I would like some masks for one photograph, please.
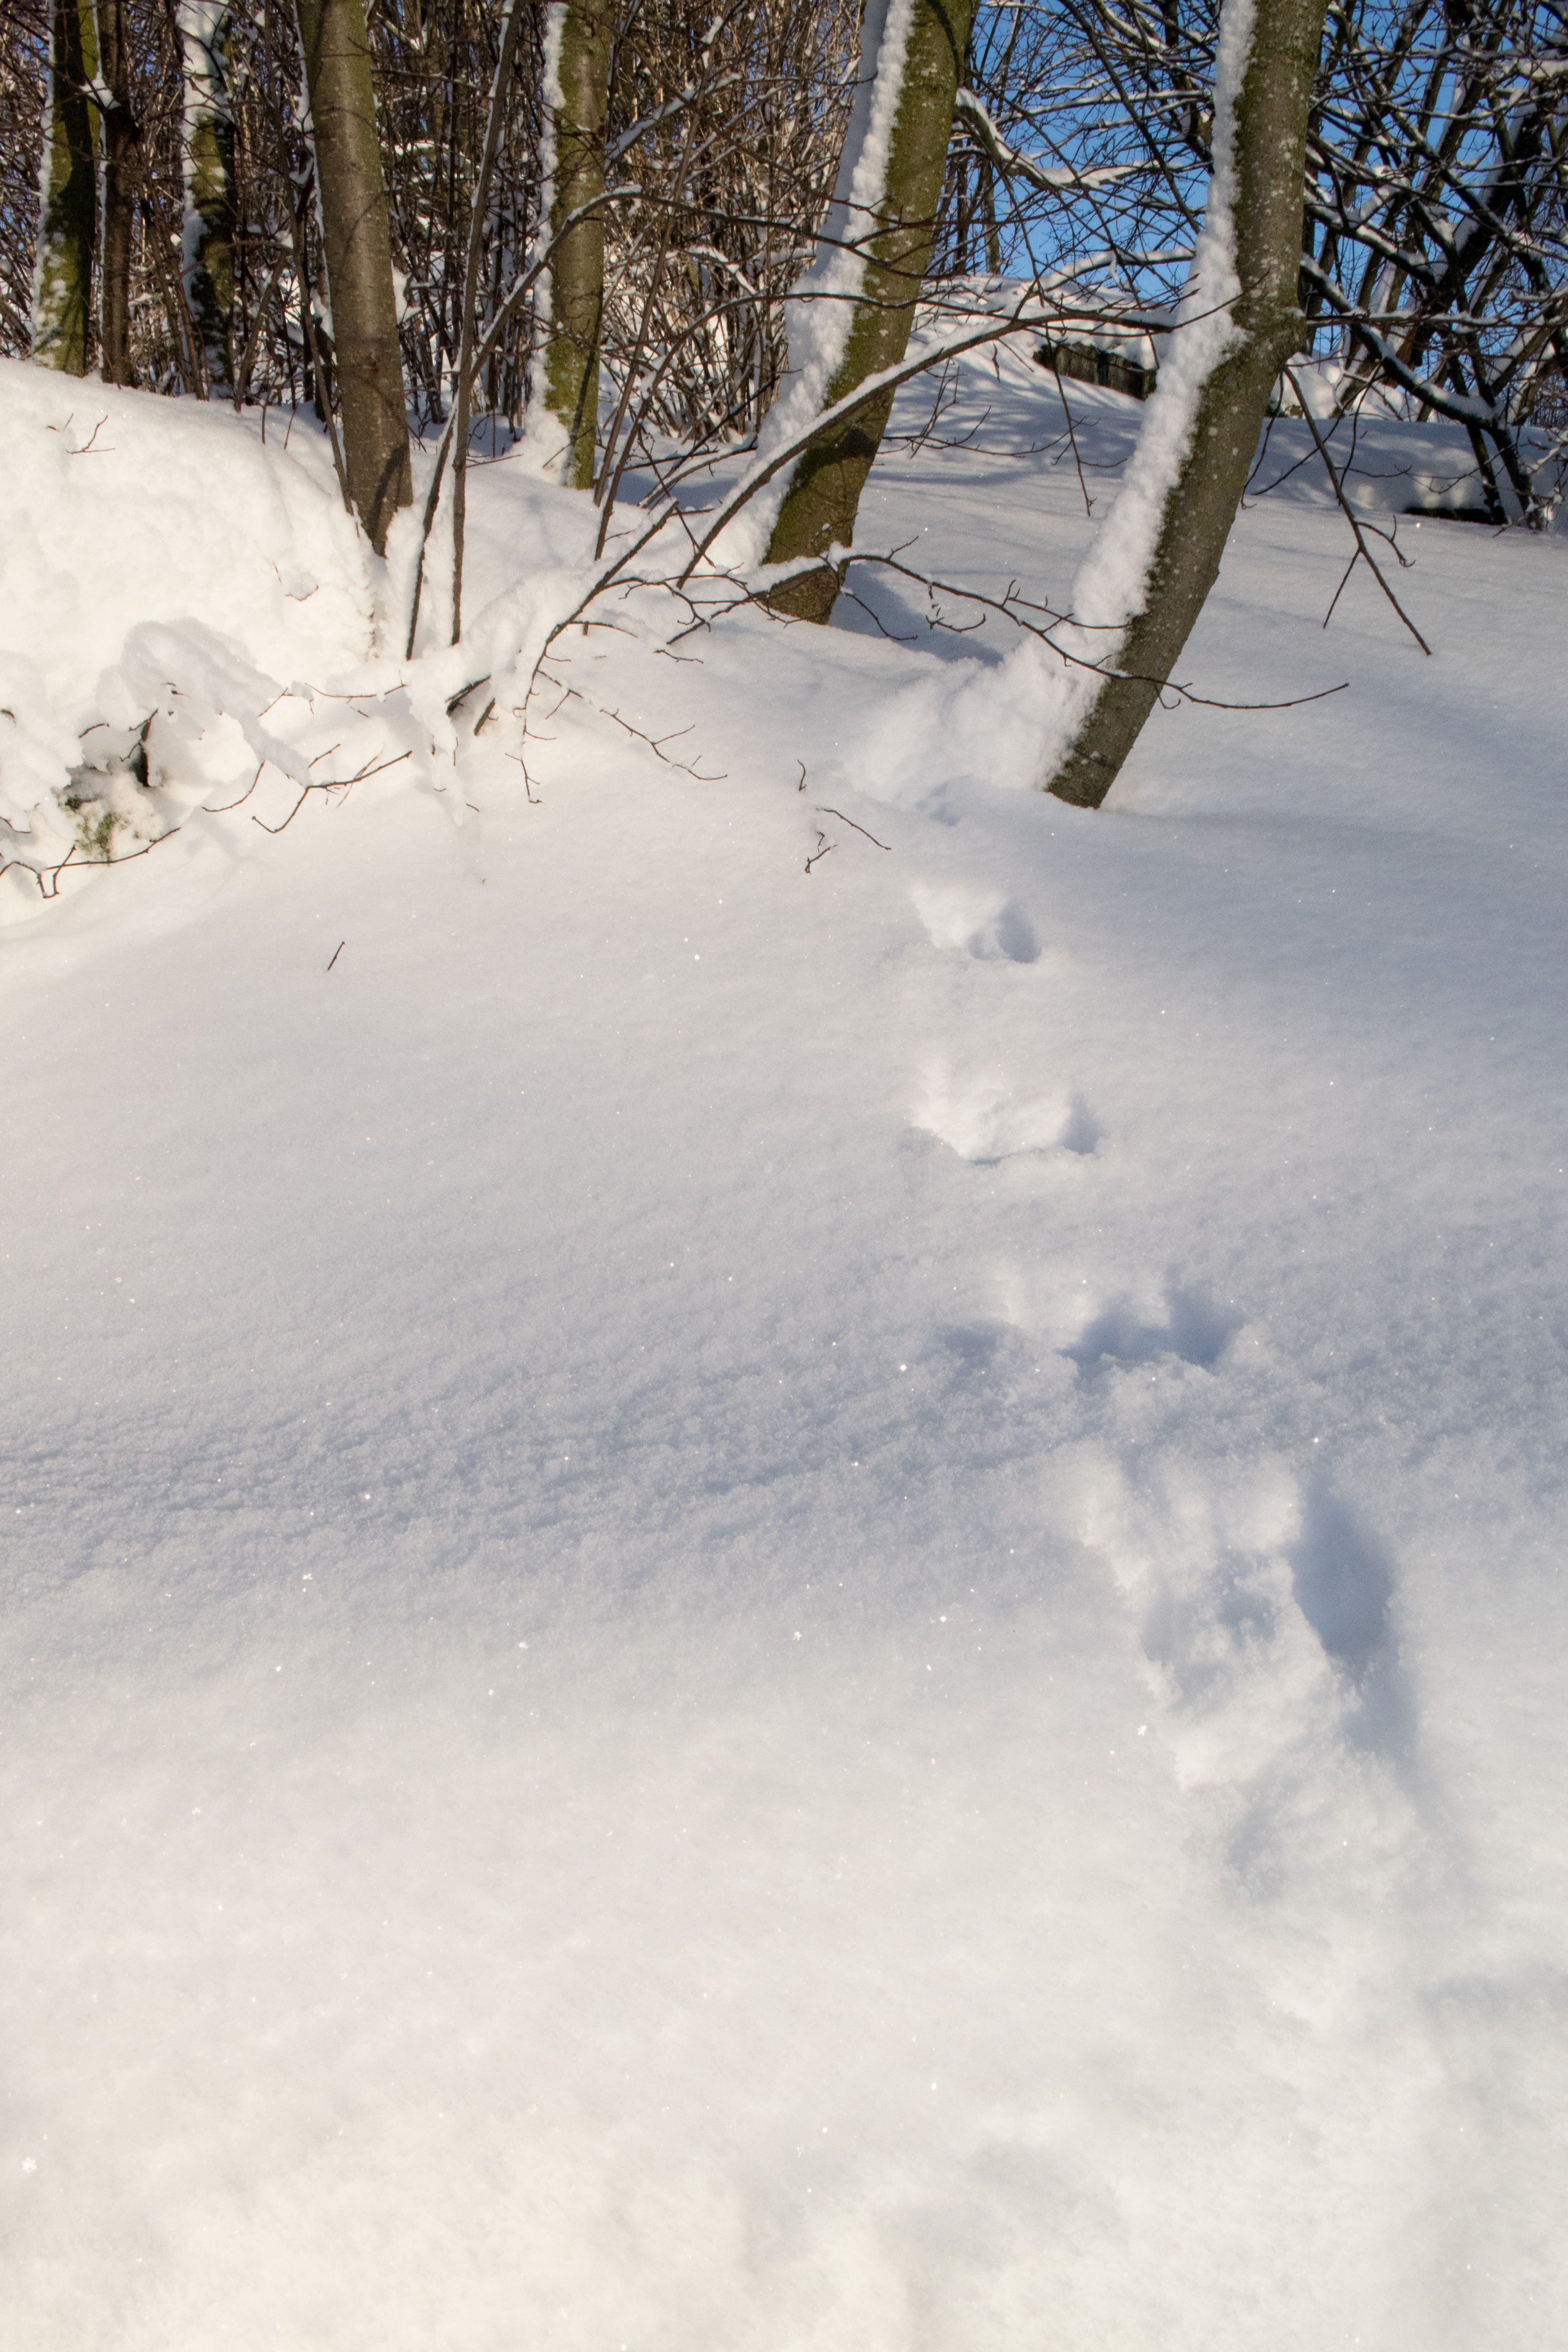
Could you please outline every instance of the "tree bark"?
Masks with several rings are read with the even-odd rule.
[[[226,55],[234,12],[225,0],[183,0],[179,14],[184,78],[183,142],[184,190],[184,271],[187,299],[202,347],[208,389],[228,389],[234,377],[235,247],[237,220],[233,123],[229,102]]]
[[[136,189],[140,163],[140,130],[132,104],[131,57],[125,0],[97,0],[101,52],[101,79],[110,99],[103,114],[102,258],[100,307],[102,374],[106,382],[128,387],[136,382],[130,357],[130,297]]]
[[[391,255],[390,221],[378,140],[371,56],[362,0],[296,0],[314,144],[348,495],[377,552],[384,554],[391,520],[412,498],[410,453]]]
[[[1096,809],[1102,803],[1177,660],[1215,582],[1276,380],[1300,344],[1304,322],[1298,303],[1307,120],[1324,24],[1326,0],[1224,0],[1215,126],[1215,178],[1195,268],[1206,281],[1193,289],[1194,320],[1173,336],[1204,334],[1224,279],[1234,270],[1231,331],[1199,388],[1183,383],[1177,350],[1168,355],[1145,416],[1152,448],[1170,425],[1172,401],[1192,400],[1184,448],[1161,489],[1150,557],[1123,635],[1101,635],[1090,656],[1109,670],[1044,787],[1069,803]],[[1104,526],[1113,548],[1125,505],[1125,553],[1134,561],[1141,518],[1128,490]],[[1109,578],[1108,549],[1096,549],[1085,569]],[[1235,47],[1226,87],[1226,35]]]
[[[901,84],[881,194],[870,218],[848,216],[845,236],[857,243],[867,236],[863,274],[842,356],[824,393],[824,407],[846,397],[858,383],[902,361],[931,252],[951,139],[954,102],[975,9],[973,0],[912,0]],[[767,548],[768,563],[793,562],[851,543],[861,494],[890,415],[893,394],[878,394],[810,447],[794,467]],[[828,621],[841,583],[837,568],[826,564],[792,580],[768,599],[775,611],[818,623]]]
[[[604,307],[604,218],[602,209],[561,236],[570,215],[605,192],[605,129],[615,18],[609,5],[557,0],[549,9],[546,93],[552,112],[554,148],[550,222],[551,238],[560,237],[550,268],[550,315],[545,332],[543,404],[567,434],[560,478],[573,488],[590,488],[594,478],[598,402],[599,354]]]
[[[78,376],[85,375],[92,361],[92,279],[97,226],[97,112],[86,90],[98,72],[98,42],[92,0],[53,0],[40,209],[33,295],[32,356],[38,363]]]

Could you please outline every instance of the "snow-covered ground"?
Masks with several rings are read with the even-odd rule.
[[[598,634],[558,647],[566,701],[522,773],[491,728],[455,766],[417,757],[300,810],[280,769],[222,817],[268,740],[313,780],[396,756],[364,660],[372,599],[318,440],[5,366],[0,601],[16,793],[97,717],[123,728],[176,679],[151,740],[185,824],[142,859],[35,907],[17,884],[3,933],[6,1564],[0,2150],[7,2340],[32,2352],[527,2352],[1547,2351],[1564,2341],[1568,1979],[1564,1294],[1565,542],[1406,523],[1401,593],[1436,652],[1426,660],[1364,573],[1319,626],[1351,549],[1312,468],[1245,512],[1184,675],[1217,699],[1348,692],[1273,715],[1189,707],[1158,718],[1098,816],[1027,792],[1029,666],[997,636],[931,638],[908,586],[826,634],[741,616],[677,647]],[[1090,530],[1071,453],[1011,455],[1059,431],[1055,387],[1013,360],[962,380],[977,447],[884,456],[865,533],[951,579],[1064,598]],[[563,529],[561,497],[506,462],[474,474],[470,613]],[[1368,436],[1363,498],[1396,506],[1449,444],[1388,425]],[[1098,520],[1139,412],[1074,387]],[[308,692],[237,718],[254,672]]]

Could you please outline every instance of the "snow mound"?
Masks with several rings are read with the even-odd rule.
[[[68,856],[107,861],[166,833],[208,784],[234,784],[245,758],[274,761],[284,777],[310,782],[309,751],[296,755],[260,715],[289,690],[300,701],[363,669],[374,638],[374,590],[363,541],[336,497],[320,438],[281,416],[240,418],[202,404],[160,400],[0,360],[0,405],[8,460],[0,485],[0,846],[12,887],[0,909],[16,912],[39,903],[38,877]]]

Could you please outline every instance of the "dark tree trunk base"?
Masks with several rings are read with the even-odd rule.
[[[841,576],[835,567],[826,565],[817,570],[795,576],[768,593],[764,600],[769,610],[783,616],[825,625],[830,619],[841,584]]]

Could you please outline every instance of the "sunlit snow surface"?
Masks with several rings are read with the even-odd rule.
[[[1246,514],[1183,675],[1220,699],[1349,692],[1268,717],[1189,708],[1154,721],[1105,813],[1088,816],[1019,789],[1020,698],[981,639],[931,641],[911,589],[827,634],[738,620],[665,657],[613,635],[572,640],[531,803],[501,748],[466,760],[464,827],[406,764],[268,837],[242,806],[5,931],[5,1832],[0,1958],[5,2336],[27,2352],[1318,2352],[1557,2347],[1565,2338],[1564,1213],[1564,542],[1427,524],[1400,588],[1436,653],[1426,662],[1364,577],[1319,627],[1350,548],[1310,473]],[[133,619],[193,614],[288,682],[341,663],[356,595],[319,444],[292,447],[329,520],[289,524],[331,608],[322,636],[303,576],[264,612],[255,426],[76,385],[141,451],[44,465],[38,411],[11,434],[2,635],[80,698]],[[1089,532],[1072,457],[1000,456],[1058,431],[1055,390],[1022,365],[964,379],[981,449],[885,457],[864,520],[944,576],[1063,596]],[[473,477],[475,609],[549,527],[548,491],[504,464]],[[1089,467],[1124,457],[1136,411],[1075,389]],[[672,743],[710,782],[664,767],[605,711]]]

